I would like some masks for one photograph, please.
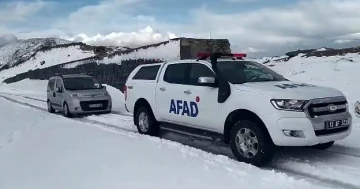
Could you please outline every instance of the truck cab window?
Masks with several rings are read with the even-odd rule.
[[[155,65],[153,66],[147,66],[141,67],[138,71],[133,77],[132,79],[137,80],[155,80],[159,69],[160,67],[160,65]]]
[[[172,64],[168,65],[164,74],[164,79],[162,79],[166,82],[174,84],[188,84],[189,82],[189,68],[190,64],[186,63],[180,63],[178,64]]]
[[[215,73],[209,68],[206,65],[198,63],[193,63],[192,65],[191,63],[190,80],[190,85],[198,85],[198,79],[201,77],[215,77]]]

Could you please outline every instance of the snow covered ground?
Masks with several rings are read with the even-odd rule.
[[[0,84],[0,119],[8,125],[0,125],[0,166],[6,169],[0,169],[0,188],[25,188],[18,184],[26,184],[27,188],[48,188],[53,185],[62,188],[136,188],[178,188],[223,188],[223,185],[246,188],[317,188],[321,187],[334,188],[360,188],[360,119],[354,115],[354,127],[351,135],[346,139],[336,142],[335,146],[326,151],[320,151],[304,148],[290,148],[279,152],[269,167],[262,169],[234,161],[231,153],[228,148],[210,143],[172,133],[166,133],[159,138],[138,135],[129,115],[124,114],[124,97],[120,91],[110,86],[106,86],[113,99],[114,112],[110,114],[88,116],[83,118],[67,119],[59,115],[46,113],[46,81],[25,80],[12,84]],[[360,91],[357,87],[356,75],[360,67],[360,57],[350,54],[345,56],[322,58],[306,58],[296,57],[287,62],[270,62],[271,68],[292,80],[333,87],[340,89],[347,95],[352,113],[354,101],[359,100]],[[35,168],[39,174],[31,174]],[[25,182],[16,182],[23,177]],[[5,97],[7,101],[1,98]]]
[[[0,98],[0,119],[3,123],[0,127],[0,188],[8,189],[36,189],[43,188],[64,189],[77,189],[82,188],[93,189],[104,188],[108,189],[117,188],[182,188],[222,188],[226,186],[230,188],[241,188],[272,189],[288,188],[297,189],[310,188],[317,189],[330,187],[322,186],[318,183],[311,183],[303,179],[296,179],[285,174],[261,169],[242,163],[234,161],[224,156],[215,155],[178,143],[163,139],[146,136],[135,133],[104,128],[96,124],[87,123],[77,119],[69,119],[53,114],[49,114],[46,110],[36,109],[22,105]]]

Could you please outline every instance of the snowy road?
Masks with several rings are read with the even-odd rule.
[[[275,172],[284,173],[298,179],[303,179],[315,185],[324,186],[332,188],[342,188],[351,189],[360,188],[360,181],[357,179],[360,175],[360,165],[359,150],[343,152],[347,149],[340,146],[337,146],[329,151],[321,151],[304,148],[291,148],[283,150],[279,153],[270,167],[264,168],[270,170],[274,170]],[[131,117],[117,113],[113,114],[95,115],[80,118],[75,118],[76,121],[93,124],[93,125],[102,127],[112,131],[116,131],[136,133],[136,129],[133,125]],[[163,132],[161,138],[169,140],[200,149],[214,154],[223,155],[233,158],[232,154],[228,148],[219,144],[214,144],[213,142],[201,140],[175,133],[167,132]],[[35,108],[47,113],[46,104],[43,99],[17,94],[1,93],[1,97],[11,102]],[[209,161],[214,161],[213,159]]]
[[[86,189],[105,188],[109,189],[116,188],[180,188],[223,188],[225,185],[232,188],[245,188],[268,189],[290,188],[295,189],[311,188],[315,189],[326,188],[341,188],[329,183],[300,179],[272,171],[263,170],[250,165],[234,161],[224,156],[214,155],[179,143],[148,136],[140,135],[135,132],[131,132],[106,128],[98,124],[88,124],[80,119],[76,120],[68,119],[58,115],[50,114],[40,107],[36,108],[31,105],[7,98],[0,98],[1,111],[0,118],[3,122],[0,128],[0,188],[28,189],[50,188],[59,189],[64,188],[71,189],[88,188]]]

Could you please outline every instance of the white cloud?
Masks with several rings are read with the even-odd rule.
[[[45,7],[50,4],[49,2],[45,2],[40,0],[35,0],[37,1],[19,1],[0,3],[0,24],[4,24],[10,22],[19,21],[23,21],[27,19],[28,19],[28,17],[44,8]]]
[[[174,34],[169,32],[167,34],[157,33],[154,29],[149,26],[137,32],[126,33],[122,32],[115,33],[117,32],[113,32],[109,34],[105,35],[98,34],[94,36],[88,36],[85,34],[81,34],[68,38],[66,38],[67,40],[84,42],[89,44],[98,45],[119,46],[136,47],[164,41],[178,37]]]
[[[236,44],[245,49],[251,47],[257,49],[266,49],[269,51],[274,51],[274,48],[282,48],[296,44],[301,46],[314,45],[318,45],[322,43],[330,43],[326,40],[351,33],[360,32],[360,25],[358,24],[360,19],[360,11],[357,10],[360,5],[360,1],[350,0],[314,0],[312,1],[302,1],[296,4],[289,5],[285,7],[271,8],[265,8],[231,14],[217,14],[209,10],[202,8],[191,11],[195,19],[195,26],[201,28],[205,31],[211,31],[214,37],[225,37],[230,38],[231,42]],[[336,39],[330,41],[333,43]]]
[[[86,33],[89,35],[94,35],[98,33],[108,33],[122,31],[133,31],[139,28],[144,27],[148,25],[153,25],[156,19],[151,16],[141,14],[141,7],[146,5],[144,4],[149,0],[103,0],[98,4],[85,6],[73,12],[66,18],[58,21],[54,23],[54,27],[64,30],[70,31],[76,34],[82,33]]]
[[[211,31],[213,38],[228,38],[232,44],[237,50],[257,54],[267,53],[272,54],[300,48],[328,46],[338,44],[357,39],[353,34],[360,32],[359,22],[360,18],[360,1],[354,0],[309,0],[273,8],[265,8],[249,10],[235,13],[227,12],[220,14],[202,6],[181,14],[190,16],[192,20],[188,20],[185,24],[178,24],[174,22],[164,21],[162,17],[155,17],[150,14],[146,14],[143,10],[151,6],[152,0],[103,0],[98,4],[83,7],[62,18],[53,21],[46,30],[36,30],[26,34],[22,33],[18,37],[45,36],[57,36],[98,45],[116,45],[135,46],[157,42],[178,36],[208,38]],[[25,17],[18,13],[9,17],[13,19],[18,20]],[[36,1],[40,7],[42,1]],[[23,13],[32,13],[29,9]],[[4,16],[0,16],[0,24],[2,20]],[[245,1],[243,0],[229,0],[233,1]],[[8,15],[10,10],[6,10]],[[0,15],[4,13],[0,11]]]
[[[7,44],[17,40],[17,37],[15,35],[11,34],[6,34],[4,35],[0,35],[0,47],[1,47]]]

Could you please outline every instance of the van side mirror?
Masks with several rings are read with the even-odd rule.
[[[106,90],[106,86],[103,85],[102,88]]]
[[[198,82],[199,85],[201,86],[205,86],[216,87],[217,85],[216,79],[213,77],[199,77]]]
[[[61,88],[57,87],[55,87],[55,92],[57,92],[61,93],[62,92]]]

